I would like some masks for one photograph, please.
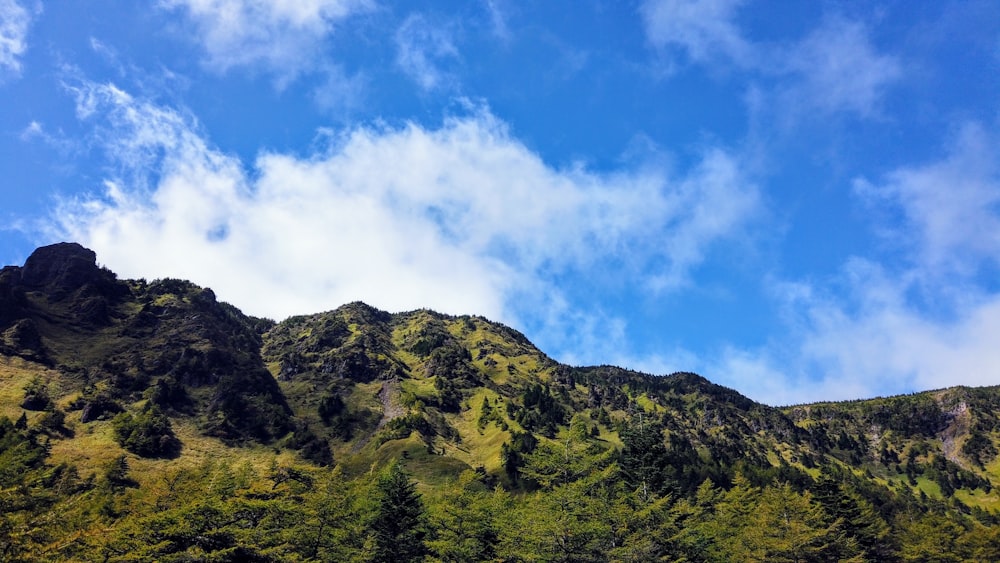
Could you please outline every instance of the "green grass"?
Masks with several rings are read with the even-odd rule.
[[[635,397],[635,402],[647,412],[656,413],[665,409],[655,403],[650,399],[646,393],[643,393]]]
[[[26,361],[20,358],[0,355],[0,416],[5,416],[13,421],[20,417],[23,410],[19,405],[24,398],[24,387],[36,376],[40,377],[43,381],[58,382],[58,374],[38,364]],[[53,393],[55,384],[50,389],[50,394],[55,398],[59,397],[57,393]],[[29,412],[29,417],[33,414]]]
[[[958,500],[971,507],[977,507],[991,511],[995,511],[1000,510],[1000,499],[995,492],[985,493],[981,490],[977,489],[973,491],[961,490],[955,491],[954,495]]]
[[[447,448],[448,454],[452,455],[473,467],[481,466],[485,468],[487,472],[497,472],[501,469],[500,451],[502,444],[510,439],[510,432],[502,430],[495,421],[485,425],[481,430],[477,425],[482,412],[483,398],[488,396],[495,409],[502,408],[496,406],[496,401],[499,396],[491,390],[485,389],[480,389],[466,401],[471,408],[449,420],[461,436],[461,443]],[[512,421],[508,421],[509,428],[519,429],[518,425]]]
[[[917,484],[916,489],[919,491],[923,491],[927,496],[935,498],[942,498],[942,494],[940,486],[935,482],[925,477],[922,476],[917,478]]]
[[[437,392],[434,386],[435,378],[410,379],[405,379],[400,382],[402,393],[410,393],[418,399],[429,402],[436,398]]]

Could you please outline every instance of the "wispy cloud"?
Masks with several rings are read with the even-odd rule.
[[[396,34],[397,56],[396,61],[400,68],[424,90],[429,91],[446,87],[454,83],[455,78],[442,68],[446,61],[459,59],[459,53],[454,43],[451,32],[448,26],[429,21],[424,15],[415,14],[408,17],[399,28]]]
[[[823,113],[851,111],[865,118],[877,114],[881,100],[889,87],[903,76],[901,63],[894,57],[880,53],[873,45],[867,28],[862,23],[832,16],[792,48],[782,49],[781,53],[773,55],[780,68],[792,74],[793,82],[778,87],[782,92],[780,103],[796,106],[804,111],[818,110]]]
[[[509,8],[506,0],[481,0],[490,18],[490,28],[495,37],[502,41],[509,41],[511,37],[511,33],[507,22],[508,20],[507,12]]]
[[[898,209],[905,219],[905,228],[883,233],[912,253],[924,277],[940,278],[973,272],[985,261],[994,265],[1000,264],[1000,143],[1000,135],[992,134],[977,123],[968,123],[961,126],[944,159],[926,165],[900,168],[887,174],[882,182],[877,184],[865,179],[855,180],[855,191],[869,203],[883,208]]]
[[[0,80],[6,75],[18,75],[21,70],[21,58],[27,49],[27,37],[32,17],[30,12],[21,4],[15,0],[0,0]]]
[[[341,66],[331,63],[324,67],[322,71],[324,78],[313,90],[312,97],[317,107],[325,113],[343,117],[363,106],[367,92],[370,86],[367,77],[364,73],[348,74]]]
[[[801,349],[806,365],[821,373],[821,386],[833,389],[837,387],[858,392],[853,398],[869,395],[904,392],[915,389],[932,389],[958,385],[987,385],[1000,383],[1000,351],[995,344],[995,338],[1000,332],[1000,294],[974,289],[958,300],[945,294],[938,297],[947,302],[935,304],[946,309],[946,315],[930,312],[909,299],[914,287],[905,274],[891,273],[878,265],[865,260],[855,259],[844,268],[843,281],[851,292],[847,298],[818,294],[811,289],[802,293],[789,304],[800,314],[805,331]],[[831,398],[852,398],[842,391],[831,394]]]
[[[126,276],[180,276],[213,287],[220,296],[256,314],[278,317],[321,310],[358,298],[394,311],[425,306],[452,313],[478,313],[511,322],[532,318],[538,323],[576,318],[579,305],[561,305],[557,277],[596,266],[615,267],[641,281],[649,269],[663,268],[662,275],[684,277],[718,241],[739,233],[757,212],[756,187],[739,173],[737,160],[720,149],[707,151],[700,165],[681,179],[654,165],[598,174],[579,164],[560,169],[544,162],[509,133],[505,124],[483,108],[445,120],[437,130],[410,124],[397,128],[357,128],[334,134],[328,148],[304,157],[264,152],[248,170],[242,162],[211,147],[190,116],[133,97],[113,86],[87,83],[77,89],[81,117],[92,123],[118,172],[107,179],[102,194],[64,202],[53,219],[56,232],[97,249],[103,262]],[[721,200],[747,202],[711,219],[699,217],[702,202]]]
[[[350,16],[371,9],[372,0],[304,0],[275,2],[271,0],[161,0],[161,5],[169,9],[181,9],[195,26],[195,37],[206,53],[206,65],[221,73],[236,67],[243,67],[253,71],[261,70],[275,76],[280,86],[292,80],[304,71],[312,70],[325,61],[323,50],[325,41],[334,31],[335,26]]]
[[[647,37],[654,46],[663,49],[669,48],[682,50],[690,60],[696,63],[734,62],[739,66],[751,66],[756,55],[754,46],[744,38],[734,20],[737,11],[745,0],[646,0],[641,6],[640,10],[645,26]]]
[[[746,0],[645,0],[640,9],[648,41],[661,52],[685,54],[690,63],[712,67],[735,68],[764,83],[755,85],[755,96],[765,95],[768,109],[783,115],[782,122],[791,122],[813,114],[827,115],[837,112],[849,112],[864,117],[877,116],[881,101],[889,87],[903,77],[902,65],[895,57],[882,53],[873,45],[868,27],[861,22],[838,16],[825,17],[820,25],[800,38],[787,43],[771,44],[747,39],[737,22],[737,15]]]
[[[886,256],[853,257],[844,264],[838,276],[828,282],[774,282],[774,295],[787,319],[788,339],[762,349],[727,349],[716,363],[702,363],[706,373],[717,374],[718,379],[754,397],[772,403],[791,403],[821,398],[848,399],[957,385],[994,385],[1000,383],[1000,348],[995,345],[1000,329],[1000,292],[990,279],[1000,262],[1000,163],[995,133],[974,122],[960,126],[942,158],[928,163],[901,167],[886,174],[879,183],[859,179],[855,184],[856,194],[888,216],[902,219],[880,221],[880,230],[890,248]]]

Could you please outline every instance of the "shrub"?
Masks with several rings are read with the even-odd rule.
[[[40,378],[36,376],[24,387],[25,396],[21,404],[22,408],[33,411],[42,411],[52,409],[53,405],[49,394],[47,385],[42,382]]]
[[[174,434],[168,418],[154,406],[147,406],[142,412],[136,415],[129,413],[123,413],[115,417],[113,421],[116,439],[123,448],[142,457],[176,457],[180,451],[181,443]]]

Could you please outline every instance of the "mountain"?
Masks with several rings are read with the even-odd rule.
[[[958,388],[852,402],[769,408],[691,372],[654,376],[610,366],[572,367],[553,361],[513,328],[473,316],[451,316],[423,310],[391,314],[361,303],[277,322],[247,316],[206,289],[182,280],[123,280],[97,264],[96,253],[72,242],[38,248],[24,264],[0,270],[0,507],[0,552],[5,560],[405,560],[863,560],[996,559],[1000,479],[1000,388]]]

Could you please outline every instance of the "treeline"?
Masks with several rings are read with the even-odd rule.
[[[828,469],[813,476],[795,468],[718,467],[692,491],[685,483],[694,476],[679,471],[657,425],[635,421],[623,434],[624,448],[611,448],[575,420],[552,440],[540,438],[529,448],[521,446],[516,471],[521,487],[505,491],[497,478],[481,470],[467,471],[450,484],[418,485],[406,472],[406,458],[350,476],[343,469],[273,463],[266,467],[230,458],[143,476],[141,487],[125,456],[115,459],[102,474],[81,478],[72,467],[45,465],[45,435],[0,418],[0,559],[7,561],[343,561],[386,562],[429,561],[981,561],[1000,560],[1000,529],[987,512],[973,517],[948,504],[914,496],[905,489],[880,488],[849,470]]]

